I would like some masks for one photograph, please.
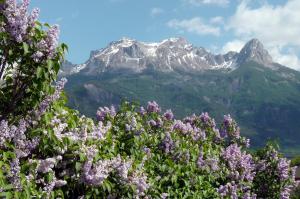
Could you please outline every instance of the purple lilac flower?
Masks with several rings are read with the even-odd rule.
[[[186,134],[190,132],[194,132],[192,131],[194,130],[190,123],[186,123],[186,124],[184,123],[180,120],[175,120],[172,128],[173,130],[177,130],[184,134]]]
[[[67,183],[67,181],[63,180],[59,180],[55,181],[55,187],[61,187],[66,185]]]
[[[139,198],[139,196],[143,196],[145,195],[145,191],[150,187],[148,183],[147,182],[147,176],[144,174],[139,174],[135,172],[129,177],[129,183],[135,186],[136,188],[136,193]]]
[[[152,118],[149,122],[148,120],[148,124],[153,127],[156,127],[157,125],[156,120],[155,122]]]
[[[44,56],[44,54],[40,51],[36,51],[32,56],[33,60],[38,63],[38,62],[42,62],[41,61]]]
[[[5,142],[10,140],[15,133],[15,129],[9,126],[7,121],[3,120],[1,121],[0,122],[0,148],[4,147]]]
[[[166,120],[173,120],[174,116],[172,111],[170,109],[168,110],[164,113],[164,118],[166,118]]]
[[[194,125],[197,120],[198,119],[200,119],[194,114],[191,115],[193,116],[186,117],[182,120],[186,123],[191,123],[189,124]]]
[[[23,42],[30,28],[34,27],[36,19],[37,19],[39,12],[37,9],[34,9],[32,13],[30,14],[27,13],[28,8],[29,4],[29,0],[23,0],[20,4],[19,2],[18,4],[16,0],[5,0],[5,5],[2,9],[3,14],[6,18],[6,24],[5,28],[7,32],[11,35],[14,40],[19,43]]]
[[[131,119],[130,124],[125,124],[125,129],[127,132],[135,130],[137,127],[137,121],[135,117],[133,116]]]
[[[147,112],[144,107],[141,106],[140,109],[140,111],[139,111],[141,115],[145,115]]]
[[[169,132],[166,132],[165,137],[162,142],[160,146],[160,147],[164,152],[165,153],[167,154],[171,152],[171,150],[175,147],[174,144],[174,143]]]
[[[224,137],[230,136],[231,138],[238,139],[240,138],[240,130],[236,123],[231,117],[230,115],[225,115],[224,118],[223,124],[223,128],[221,130],[221,136]]]
[[[206,135],[205,131],[202,130],[196,127],[194,127],[192,133],[192,138],[194,141],[198,141],[200,138],[200,140],[204,140],[206,139]]]
[[[158,118],[156,122],[156,126],[159,128],[163,127],[164,122],[163,122],[161,118]]]
[[[10,142],[14,144],[15,148],[15,152],[17,156],[17,158],[27,157],[33,149],[35,149],[39,142],[39,139],[36,137],[32,138],[31,140],[27,139],[26,134],[27,129],[29,125],[29,121],[21,118],[17,126],[13,125],[9,126],[7,121],[1,121],[0,124],[1,129],[0,132],[0,148],[4,147],[5,143]]]
[[[238,199],[237,191],[238,189],[237,184],[236,186],[235,182],[230,182],[223,186],[222,184],[218,189],[218,192],[222,198],[226,196],[229,196],[229,198],[234,199]]]
[[[132,163],[132,161],[123,161],[119,155],[117,157],[109,160],[98,160],[98,162],[94,164],[92,163],[92,159],[89,158],[83,167],[83,174],[82,178],[84,183],[88,185],[94,186],[98,186],[102,184],[103,182],[109,175],[112,171],[116,171],[119,176],[123,182],[128,181],[128,172],[131,167]]]
[[[198,168],[203,169],[205,168],[205,162],[203,158],[203,154],[202,149],[200,152],[197,160],[197,164]]]
[[[88,138],[91,138],[100,140],[104,139],[104,138],[106,134],[111,128],[111,126],[112,126],[110,122],[107,122],[106,126],[105,124],[104,126],[103,122],[99,121],[97,125],[98,126],[93,126],[92,132],[88,135]]]
[[[66,78],[62,78],[61,80],[56,83],[56,86],[54,94],[48,96],[42,101],[36,111],[35,109],[33,112],[35,114],[35,118],[39,119],[46,111],[52,102],[59,99],[60,97],[60,95],[63,89],[65,84],[66,84],[67,80]]]
[[[147,147],[144,147],[143,151],[144,149],[144,151],[147,155],[149,158],[151,155],[151,149]]]
[[[161,199],[166,199],[168,197],[168,193],[162,193],[161,195]]]
[[[83,180],[85,184],[93,186],[101,185],[106,178],[108,177],[110,172],[111,172],[110,161],[108,160],[101,160],[95,165],[94,166],[91,160],[89,160],[84,164],[83,169]]]
[[[122,180],[126,181],[128,177],[128,172],[131,167],[132,163],[131,161],[125,162],[127,161],[121,161],[121,163],[119,163],[119,164],[115,166],[116,171],[117,169],[118,174],[121,178]]]
[[[44,160],[38,160],[38,164],[37,171],[41,173],[47,173],[51,171],[52,171],[52,170],[57,163],[58,161],[62,160],[62,157],[60,156],[59,156],[52,158],[48,158]]]
[[[223,159],[226,161],[230,171],[231,172],[229,176],[232,180],[242,181],[246,180],[248,181],[252,181],[255,175],[254,168],[254,164],[251,155],[241,151],[241,147],[237,146],[237,144],[233,144],[229,146],[228,146],[222,154]],[[238,172],[235,171],[240,171]]]
[[[256,194],[252,194],[250,193],[252,192],[248,191],[244,194],[243,199],[256,199],[257,195],[256,197]]]
[[[209,166],[211,171],[218,171],[219,169],[218,163],[219,165],[219,160],[217,158],[213,157],[212,157],[210,158],[209,158],[205,161],[208,166]]]
[[[115,107],[113,106],[109,107],[111,108],[105,107],[100,107],[97,112],[96,116],[97,116],[98,121],[104,121],[106,117],[110,116],[110,117],[114,118],[116,114]]]
[[[158,104],[154,101],[150,102],[152,101],[148,102],[147,108],[147,112],[152,113],[150,112],[159,113],[161,110]]]
[[[289,199],[290,197],[290,193],[291,195],[292,189],[294,187],[289,186],[285,186],[285,188],[284,186],[280,193],[280,199]]]
[[[12,185],[13,185],[15,189],[21,190],[22,188],[20,178],[20,169],[21,169],[19,164],[19,160],[20,159],[16,158],[12,160],[10,164],[10,176],[11,174],[10,181]]]
[[[280,158],[278,162],[278,166],[277,164],[279,176],[281,181],[288,179],[289,177],[289,169],[290,161],[289,161],[285,158]]]
[[[58,44],[59,32],[60,32],[59,29],[58,25],[52,25],[47,32],[47,35],[45,41],[47,45],[47,49],[46,50],[48,58],[50,58],[50,59],[54,57],[56,48]]]
[[[203,124],[208,127],[213,128],[216,126],[214,119],[213,119],[209,116],[207,112],[204,113],[203,113],[200,115],[200,119]]]
[[[68,124],[64,123],[58,123],[56,127],[55,125],[53,128],[54,133],[59,140],[61,141],[64,136],[63,137],[62,133],[68,126]]]

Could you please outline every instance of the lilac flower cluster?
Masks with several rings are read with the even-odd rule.
[[[157,118],[157,120],[154,120],[152,119],[147,122],[149,126],[154,127],[160,128],[163,127],[164,122],[163,121],[161,118]]]
[[[161,109],[157,103],[158,102],[153,101],[152,102],[148,102],[147,108],[147,112],[150,113],[154,112],[152,113],[158,113],[162,110]]]
[[[93,128],[91,133],[87,136],[88,138],[100,140],[104,139],[104,138],[106,134],[110,129],[112,125],[111,124],[110,122],[106,122],[108,123],[105,125],[100,121],[97,126],[93,126],[92,128]]]
[[[178,130],[180,132],[184,134],[186,134],[190,133],[194,130],[191,124],[189,123],[184,123],[180,120],[175,120],[173,124],[172,130],[175,131],[173,130]]]
[[[207,169],[210,172],[214,172],[219,170],[220,169],[219,166],[219,158],[215,156],[210,156],[205,159],[204,160],[203,150],[201,146],[200,151],[197,161],[197,165],[199,169],[203,170]]]
[[[218,192],[222,198],[226,196],[230,196],[231,199],[238,199],[238,195],[237,194],[238,188],[234,181],[233,182],[229,182],[225,185],[224,186],[222,185],[218,188]]]
[[[64,86],[67,82],[67,80],[66,78],[62,78],[61,80],[56,83],[55,91],[52,95],[46,96],[46,98],[42,101],[37,109],[33,111],[34,114],[36,119],[39,120],[39,119],[46,111],[49,107],[51,103],[59,99],[63,90]]]
[[[112,166],[113,161],[109,160],[101,160],[96,163],[98,164],[93,165],[92,160],[89,160],[84,164],[82,174],[83,172],[83,180],[85,184],[94,186],[98,186],[102,184],[105,179],[109,176],[109,174],[112,170]]]
[[[277,164],[279,176],[281,181],[288,179],[289,177],[289,173],[290,161],[285,158],[280,158],[278,162],[278,166]]]
[[[238,196],[239,188],[238,184],[237,184],[233,181],[231,182],[229,182],[225,185],[224,186],[222,185],[218,188],[218,192],[222,198],[226,198],[228,197],[232,199],[240,199],[238,198],[245,199],[256,199],[257,197],[257,195],[253,193],[252,194],[249,190],[247,191],[243,191],[241,197]]]
[[[163,152],[167,154],[171,152],[174,148],[175,147],[174,142],[172,139],[172,138],[169,132],[167,132],[166,131],[165,136],[160,146],[160,147],[163,151]]]
[[[184,118],[183,121],[186,123],[190,123],[191,125],[195,125],[196,121],[199,120],[199,117],[194,114],[190,116]]]
[[[31,14],[28,14],[28,12],[29,0],[24,0],[20,3],[17,3],[17,0],[6,0],[4,5],[1,11],[5,17],[6,19],[6,25],[4,26],[5,30],[4,31],[8,32],[16,42],[20,43],[24,41],[25,40],[28,33],[28,30],[34,27],[39,14],[39,10],[38,9],[34,9]]]
[[[218,189],[219,194],[223,197],[228,196],[231,198],[235,198],[238,199],[240,195],[244,198],[256,199],[256,194],[251,194],[250,189],[249,183],[253,183],[252,182],[256,174],[255,169],[255,163],[251,155],[246,153],[246,152],[241,150],[241,146],[239,146],[235,143],[230,145],[225,149],[221,155],[226,165],[228,170],[227,177],[230,181],[225,185],[221,185]]]
[[[239,139],[240,137],[240,130],[236,123],[231,117],[230,115],[225,115],[224,118],[222,127],[220,132],[222,137],[226,137],[228,136],[232,139]]]
[[[115,118],[116,112],[115,107],[113,106],[109,107],[111,108],[105,107],[101,107],[98,109],[96,114],[98,121],[104,121],[108,116],[113,118],[114,116]]]
[[[260,188],[257,192],[260,194],[269,193],[274,192],[272,188],[267,186],[269,182],[270,178],[274,178],[274,182],[275,180],[280,186],[279,195],[276,197],[280,197],[282,199],[289,199],[292,192],[294,188],[298,186],[296,181],[295,180],[296,171],[296,167],[291,167],[290,165],[290,161],[285,158],[280,158],[280,156],[276,150],[272,147],[270,149],[270,146],[264,155],[264,157],[257,162],[256,167],[257,173],[261,174],[262,178],[261,182],[262,186]]]
[[[200,119],[202,123],[203,123],[205,127],[214,128],[216,127],[215,120],[209,116],[209,115],[206,111],[204,114],[203,112],[200,116]]]
[[[174,116],[173,112],[169,109],[163,114],[165,115],[163,115],[165,119],[170,121],[173,120]]]
[[[67,185],[67,181],[63,180],[57,179],[55,175],[54,174],[50,180],[46,180],[43,178],[38,178],[35,182],[41,186],[43,187],[43,192],[46,196],[46,198],[50,198],[50,195],[54,188],[59,187],[61,187]]]
[[[147,112],[143,106],[141,106],[139,112],[141,115],[146,115]]]
[[[57,163],[57,162],[62,160],[62,156],[56,156],[58,157],[48,158],[44,160],[37,160],[37,171],[41,173],[49,173],[54,167]]]
[[[145,191],[151,186],[147,183],[147,177],[146,175],[142,173],[134,172],[129,178],[129,183],[135,186],[136,188],[135,192],[136,194],[136,198],[138,198],[145,195]]]
[[[13,185],[15,189],[20,190],[22,189],[20,178],[20,163],[18,158],[16,158],[12,160],[10,164],[10,181],[12,185]]]
[[[34,61],[39,63],[40,62],[45,58],[46,60],[48,59],[52,59],[55,57],[56,53],[56,48],[58,44],[59,30],[59,29],[58,25],[54,25],[50,27],[46,33],[46,37],[38,42],[36,46],[38,50],[32,55],[32,57],[34,60]]]
[[[253,179],[255,175],[254,168],[255,170],[255,165],[251,155],[246,153],[244,150],[242,153],[241,147],[240,147],[236,144],[232,144],[226,148],[222,155],[223,159],[224,159],[228,167],[230,173],[229,174],[230,179],[237,181],[246,181],[251,182]]]
[[[206,135],[205,131],[199,128],[195,127],[193,127],[193,131],[191,133],[192,139],[195,141],[202,140],[202,141],[206,139]]]
[[[34,138],[30,140],[28,139],[27,138],[25,132],[26,134],[27,129],[29,126],[29,122],[23,119],[21,119],[18,124],[17,126],[13,125],[8,125],[8,122],[4,120],[0,121],[0,148],[5,148],[5,144],[8,143],[13,143],[15,147],[15,152],[17,156],[17,158],[27,157],[33,149],[37,146],[39,142],[39,138]]]
[[[125,124],[125,129],[127,132],[136,130],[137,128],[137,121],[135,117],[133,115],[130,120],[130,124]]]
[[[120,178],[120,182],[135,186],[136,188],[136,192],[137,196],[143,196],[145,191],[149,188],[149,186],[147,182],[147,178],[145,174],[138,172],[134,172],[129,177],[128,173],[131,167],[132,163],[132,161],[125,161],[121,159],[119,155],[117,157],[112,159],[106,160],[98,160],[98,162],[94,164],[93,163],[91,158],[89,158],[83,167],[82,178],[84,183],[91,186],[100,186],[114,170]]]

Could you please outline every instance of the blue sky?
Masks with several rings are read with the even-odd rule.
[[[104,47],[111,41],[118,40],[123,37],[127,37],[143,41],[155,42],[171,37],[183,37],[196,46],[202,46],[216,53],[221,53],[230,50],[238,51],[246,41],[254,37],[261,40],[274,58],[278,62],[296,69],[300,69],[300,11],[300,0],[192,0],[75,0],[31,0],[31,6],[41,8],[40,21],[52,24],[59,24],[61,29],[60,40],[68,44],[69,48],[67,59],[74,63],[82,63],[88,59],[90,51]]]

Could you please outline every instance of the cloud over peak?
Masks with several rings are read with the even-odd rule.
[[[225,6],[229,4],[230,3],[229,0],[184,0],[184,2],[185,2],[192,5],[197,6],[208,5],[212,5]]]
[[[194,17],[194,18],[182,20],[175,19],[171,20],[167,23],[168,27],[178,30],[182,32],[194,33],[200,35],[208,35],[219,36],[220,34],[220,28],[209,23],[205,23],[203,19],[199,17]]]
[[[152,17],[155,17],[165,12],[164,11],[163,9],[158,7],[155,7],[151,9],[150,14]]]
[[[286,65],[295,69],[300,69],[300,61],[295,52],[293,52],[300,48],[300,11],[300,0],[289,0],[283,5],[276,5],[276,6],[266,3],[262,4],[260,7],[252,8],[248,0],[243,0],[238,6],[235,13],[231,16],[227,25],[227,30],[232,30],[237,39],[248,39],[254,37],[260,38],[266,46],[268,48],[275,61]],[[293,49],[288,52],[284,51],[287,47]],[[227,45],[230,45],[228,41]]]

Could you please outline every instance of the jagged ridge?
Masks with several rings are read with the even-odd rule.
[[[220,54],[216,55],[209,52],[205,49],[201,47],[196,47],[189,43],[183,38],[170,38],[157,43],[148,43],[126,38],[122,38],[121,40],[112,42],[106,47],[99,50],[92,51],[89,60],[83,64],[74,65],[72,69],[68,71],[63,68],[64,74],[73,74],[83,70],[87,74],[98,74],[109,70],[128,69],[135,72],[140,72],[146,69],[151,68],[160,71],[171,71],[175,70],[192,71],[227,69],[235,69],[240,65],[251,60],[267,66],[273,66],[273,61],[267,50],[265,50],[262,43],[258,39],[253,39],[246,43],[246,44],[240,52],[229,52],[225,54]],[[70,67],[68,62],[67,66]]]

